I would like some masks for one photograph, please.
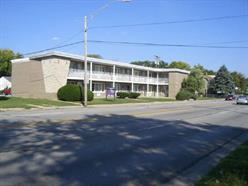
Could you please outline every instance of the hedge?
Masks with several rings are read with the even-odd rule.
[[[129,93],[127,92],[117,92],[117,97],[123,99],[128,97],[129,95]]]
[[[57,95],[58,99],[64,101],[81,101],[84,97],[84,89],[80,87],[82,86],[69,84],[62,87],[58,90]],[[88,101],[92,101],[94,99],[94,95],[93,92],[88,90],[87,97],[87,99]]]
[[[136,99],[140,96],[140,93],[132,92],[128,93],[130,92],[117,92],[117,97],[123,99],[129,97],[127,98]]]
[[[176,96],[176,99],[179,100],[183,100],[196,99],[196,98],[193,93],[187,90],[182,90],[179,92],[178,93]]]
[[[128,96],[128,98],[136,99],[142,94],[134,92],[130,92]]]

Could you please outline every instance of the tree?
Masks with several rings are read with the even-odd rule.
[[[168,66],[171,68],[177,68],[190,71],[191,67],[188,63],[180,61],[175,61],[171,62],[172,63]]]
[[[14,59],[20,58],[24,57],[19,53],[16,53],[11,50],[7,49],[0,49],[0,77],[3,76],[10,76],[11,74],[11,60]]]
[[[182,89],[188,90],[194,94],[203,95],[205,92],[205,86],[204,75],[200,69],[194,68],[189,75],[188,78],[183,80],[182,85]]]
[[[214,79],[214,89],[217,94],[222,94],[226,95],[234,92],[234,83],[232,79],[232,77],[225,65],[223,65],[218,71]]]
[[[102,59],[102,56],[98,54],[89,54],[86,56],[94,58]]]
[[[157,68],[155,67],[160,68],[168,68],[168,63],[164,62],[163,60],[159,61],[159,63],[157,66],[156,63],[153,61],[145,60],[143,61],[134,61],[130,63],[132,64],[142,66],[148,67],[152,67]]]
[[[248,95],[248,78],[246,78],[246,87],[245,94]]]
[[[205,68],[200,64],[198,64],[193,67],[196,69],[198,69],[202,71],[204,75],[215,75],[216,74],[213,70],[209,70]]]
[[[247,81],[246,77],[242,74],[238,72],[235,71],[231,73],[232,78],[235,85],[235,87],[236,93],[241,94],[245,93],[248,85],[247,82]]]

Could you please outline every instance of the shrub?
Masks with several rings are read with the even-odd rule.
[[[137,99],[140,95],[140,93],[132,92],[130,94],[129,92],[128,98]]]
[[[88,90],[87,93],[87,99],[88,101],[92,101],[94,99],[94,95],[92,91]],[[82,98],[84,101],[84,88],[80,89],[82,90]]]
[[[176,99],[179,100],[183,100],[196,99],[196,98],[193,93],[187,90],[182,90],[179,92],[178,93],[176,96]]]
[[[117,92],[117,97],[123,99],[129,96],[129,93],[127,92]]]
[[[66,85],[60,88],[57,93],[57,96],[59,100],[68,101],[80,101],[81,99],[81,87],[79,85],[75,85],[70,84]]]
[[[57,93],[57,96],[59,100],[68,101],[81,101],[84,97],[84,89],[80,87],[82,86],[69,84],[60,88]],[[88,90],[87,95],[87,99],[88,101],[92,101],[94,99],[94,95],[92,91]]]

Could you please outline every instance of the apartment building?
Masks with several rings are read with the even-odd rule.
[[[88,88],[93,91],[96,97],[101,97],[105,96],[105,92],[108,87],[114,87],[118,91],[140,92],[142,96],[155,97],[167,97],[174,98],[180,89],[181,87],[181,82],[188,76],[189,72],[184,70],[167,68],[163,69],[146,67],[110,60],[100,59],[88,57],[88,65],[86,82],[88,82]],[[39,54],[26,58],[12,60],[12,92],[14,96],[23,97],[46,98],[54,99],[56,96],[57,90],[62,86],[66,84],[83,84],[85,76],[84,71],[84,60],[83,56],[75,55],[62,52],[49,52],[45,53]]]

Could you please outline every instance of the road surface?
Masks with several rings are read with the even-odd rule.
[[[0,113],[0,185],[6,186],[11,185],[25,185],[74,186],[83,185],[102,186],[121,185],[125,186],[144,185],[192,185],[224,156],[239,144],[248,138],[247,132],[248,124],[248,106],[236,105],[232,102],[218,101],[181,102],[157,104],[106,106],[84,108],[69,108],[41,110],[8,111]]]

